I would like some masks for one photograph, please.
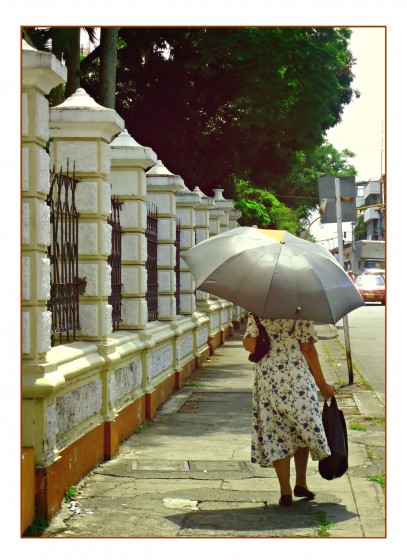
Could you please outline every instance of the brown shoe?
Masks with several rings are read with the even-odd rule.
[[[292,496],[290,495],[282,495],[279,500],[279,505],[286,507],[291,506],[292,504]]]
[[[301,486],[296,485],[294,488],[294,496],[297,497],[303,497],[308,499],[311,500],[315,498],[315,493],[312,492],[305,488]]]

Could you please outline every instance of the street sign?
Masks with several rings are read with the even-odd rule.
[[[321,223],[337,223],[335,184],[335,176],[323,176],[318,179],[320,205],[321,213]],[[354,176],[339,177],[340,187],[340,192],[342,215],[342,222],[355,222],[357,217],[356,206],[356,185]]]

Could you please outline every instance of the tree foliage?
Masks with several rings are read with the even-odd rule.
[[[242,216],[239,220],[240,225],[245,226],[250,226],[255,225],[260,228],[286,230],[296,235],[301,229],[296,212],[281,202],[272,194],[266,190],[254,187],[248,180],[241,180],[234,178],[236,197],[234,203],[235,209],[242,211]]]
[[[367,237],[367,224],[364,220],[364,215],[362,214],[358,216],[354,229],[353,233],[355,241],[361,240],[365,240]]]
[[[355,154],[348,150],[338,151],[335,147],[325,142],[311,151],[299,151],[294,154],[294,160],[291,168],[288,174],[277,185],[273,185],[272,189],[275,193],[279,193],[284,201],[291,207],[299,210],[299,216],[305,217],[310,209],[315,208],[319,201],[318,190],[318,180],[321,176],[328,175],[338,177],[349,176],[353,176],[357,174],[356,170],[351,161]]]
[[[322,143],[326,130],[338,123],[344,108],[358,92],[351,88],[353,59],[347,44],[351,33],[348,29],[320,28],[274,27],[158,28],[120,28],[119,35],[121,43],[118,53],[116,109],[125,120],[127,129],[138,142],[151,147],[162,156],[167,167],[183,177],[188,186],[199,185],[206,194],[212,194],[212,188],[220,186],[228,188],[231,175],[246,176],[257,186],[282,192],[301,152],[309,154]],[[81,64],[83,87],[98,101],[98,60],[96,52],[91,62],[84,60]]]
[[[66,87],[62,84],[53,90],[50,95],[50,104],[55,106],[74,93],[80,87],[81,77],[81,69],[80,65],[81,61],[80,34],[81,29],[86,33],[92,43],[96,43],[96,33],[94,27],[41,27],[37,28],[33,27],[22,27],[22,37],[29,44],[38,50],[43,50],[50,51],[60,60],[65,62],[67,69],[67,82]]]
[[[350,29],[343,28],[286,27],[125,27],[119,29],[116,72],[116,110],[124,119],[129,133],[141,144],[152,147],[160,156],[168,168],[183,177],[189,187],[197,185],[210,196],[214,187],[223,187],[227,196],[235,196],[235,184],[231,177],[247,180],[252,187],[268,191],[296,211],[298,217],[304,217],[317,202],[317,178],[324,174],[355,174],[349,160],[353,155],[348,151],[338,152],[324,142],[325,132],[340,122],[344,108],[358,92],[352,88],[354,58],[349,50]],[[72,28],[28,28],[37,47],[52,48],[59,58],[69,58],[74,51],[73,44],[77,40]],[[101,104],[105,103],[100,85],[104,62],[103,45],[99,45],[80,61],[80,85]],[[94,41],[94,28],[85,28]]]

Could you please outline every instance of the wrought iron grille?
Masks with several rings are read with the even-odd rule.
[[[111,294],[108,298],[108,302],[112,307],[112,319],[113,331],[117,331],[119,328],[119,324],[122,320],[121,314],[122,300],[121,264],[121,251],[122,229],[120,223],[120,212],[122,204],[116,197],[111,197],[111,213],[108,222],[112,228],[111,253],[107,261],[111,268]]]
[[[146,295],[148,311],[148,321],[155,321],[158,317],[158,259],[157,255],[158,237],[158,211],[156,205],[147,202],[147,225],[145,234],[147,239],[147,259],[146,263],[147,275],[147,291]]]
[[[75,202],[75,193],[78,180],[75,179],[75,166],[71,177],[69,173],[69,163],[68,161],[66,174],[62,174],[62,168],[57,174],[54,167],[50,177],[50,189],[47,199],[47,203],[50,208],[51,242],[48,248],[47,253],[51,266],[51,283],[50,298],[47,304],[47,309],[52,313],[51,336],[51,342],[52,346],[58,343],[75,341],[77,332],[80,328],[79,317],[79,295],[85,291],[86,281],[78,277],[78,222],[79,214],[76,209]]]
[[[177,218],[176,223],[176,238],[175,242],[176,254],[175,270],[176,278],[176,288],[175,292],[176,306],[176,314],[179,315],[181,311],[181,256],[180,258],[181,251],[180,246],[181,248],[181,227],[180,222]]]

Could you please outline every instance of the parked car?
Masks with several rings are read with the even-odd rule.
[[[377,274],[362,274],[357,277],[355,283],[356,288],[358,289],[365,302],[380,302],[383,306],[385,303],[386,296],[385,293],[385,282],[382,276]]]
[[[371,269],[365,269],[363,273],[364,274],[374,274],[382,276],[385,281],[385,269],[379,269],[373,268]]]

